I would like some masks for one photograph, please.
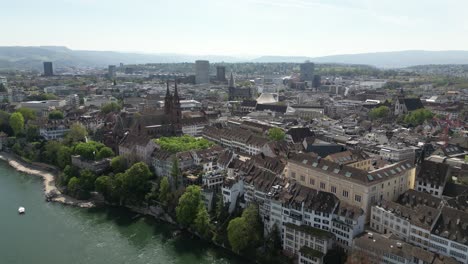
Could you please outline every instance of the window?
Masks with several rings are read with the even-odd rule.
[[[355,195],[355,201],[357,202],[361,202],[361,198],[362,199],[360,195]]]
[[[343,194],[342,192],[343,197],[348,197],[349,196],[349,192],[345,190],[343,190]]]
[[[300,178],[301,181],[305,181],[305,176],[303,175],[301,175]]]
[[[309,181],[310,185],[315,185],[315,179],[312,179],[312,177]]]
[[[321,190],[322,189],[325,189],[326,187],[325,183],[321,182],[320,185]]]
[[[296,177],[296,173],[295,172],[291,172],[291,178],[295,179]]]
[[[336,187],[335,186],[331,186],[331,191],[332,193],[336,193]]]

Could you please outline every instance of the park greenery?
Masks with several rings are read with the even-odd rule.
[[[112,102],[102,105],[101,110],[102,113],[107,114],[113,112],[119,112],[121,110],[121,106],[117,103],[115,102]]]
[[[390,113],[390,108],[386,106],[380,106],[378,107],[373,109],[369,112],[369,116],[372,120],[381,119],[387,117]]]
[[[62,112],[58,110],[54,110],[49,113],[48,118],[51,120],[59,120],[64,118],[64,116]]]
[[[403,121],[406,124],[410,126],[417,126],[423,124],[426,120],[434,118],[434,114],[430,111],[426,109],[422,108],[423,109],[418,109],[409,113],[404,116]]]
[[[213,143],[203,138],[197,138],[187,135],[179,137],[162,137],[154,140],[155,143],[159,145],[162,150],[167,151],[171,153],[175,153],[184,151],[195,150],[206,149],[214,145]]]
[[[285,137],[285,132],[280,128],[275,127],[268,130],[268,136],[270,140],[276,141],[280,141],[284,139]]]

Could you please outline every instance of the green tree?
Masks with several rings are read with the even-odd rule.
[[[167,205],[168,200],[170,192],[170,186],[169,181],[167,177],[163,177],[160,183],[159,190],[159,200],[163,205]]]
[[[27,124],[26,133],[25,131],[26,138],[28,142],[33,142],[39,139],[39,135],[40,137],[39,130],[38,126],[29,124],[28,126]]]
[[[87,169],[80,171],[80,179],[82,183],[83,190],[86,192],[89,192],[93,190],[94,189],[94,185],[96,178],[96,174],[92,171],[88,169]]]
[[[81,156],[83,159],[88,160],[95,160],[97,153],[98,150],[94,144],[84,143],[85,142],[81,142],[77,144],[74,149],[74,153]]]
[[[127,163],[126,159],[122,156],[115,156],[111,161],[111,167],[113,172],[116,173],[124,172],[127,168]]]
[[[143,162],[139,162],[131,166],[125,173],[123,179],[123,183],[122,187],[125,191],[126,195],[124,196],[125,200],[135,203],[139,203],[143,201],[147,193],[151,190],[151,186],[149,181],[152,176],[152,174],[149,169],[147,165]]]
[[[81,183],[78,177],[72,177],[69,181],[67,187],[67,192],[74,196],[78,196],[77,195],[81,190]]]
[[[409,113],[408,114],[404,116],[404,123],[409,124],[407,125],[417,126],[423,124],[425,120],[431,119],[434,115],[432,112],[426,109],[422,108],[423,109],[418,109]]]
[[[13,131],[9,123],[10,115],[9,113],[4,111],[0,110],[0,130],[9,135],[13,135]]]
[[[61,146],[58,151],[57,153],[56,164],[62,169],[71,164],[71,158],[72,152],[71,148],[65,146]]]
[[[230,221],[228,227],[228,239],[232,247],[235,252],[239,252],[243,251],[248,248],[255,248],[260,240],[262,236],[262,231],[261,222],[258,213],[258,208],[255,204],[250,204],[244,211],[241,217],[236,218]]]
[[[172,167],[171,170],[171,176],[173,180],[175,185],[175,189],[177,190],[179,186],[179,176],[180,172],[179,167],[179,163],[177,157],[175,157],[173,161]]]
[[[100,176],[96,179],[95,184],[95,190],[99,192],[100,192],[108,201],[111,196],[112,192],[113,184],[112,178],[108,176]]]
[[[248,225],[246,220],[242,217],[238,217],[231,220],[227,228],[228,238],[230,244],[233,251],[238,252],[238,253],[246,249],[249,245],[250,229]]]
[[[280,128],[276,128],[276,127],[268,130],[268,136],[270,140],[277,141],[283,140],[285,137],[285,132]]]
[[[16,111],[22,114],[26,123],[28,121],[30,120],[34,120],[36,119],[36,115],[34,111],[33,110],[29,108],[22,107],[16,110]]]
[[[67,134],[65,138],[66,141],[71,144],[72,143],[76,142],[85,141],[86,137],[88,134],[86,128],[82,125],[78,123],[75,123],[71,125],[70,130]]]
[[[113,157],[115,155],[111,148],[107,147],[102,147],[98,152],[96,158],[97,160],[101,160],[101,159]]]
[[[179,199],[179,203],[176,209],[176,215],[178,223],[182,225],[187,227],[191,226],[195,219],[197,215],[199,206],[202,201],[201,187],[195,185],[191,185],[187,187],[184,193]]]
[[[56,141],[48,141],[44,147],[44,151],[42,157],[42,161],[43,161],[50,164],[57,164],[57,156],[58,152],[63,145],[60,142]]]
[[[121,110],[121,108],[119,104],[115,102],[109,102],[111,103],[104,104],[101,108],[101,112],[105,114],[107,114],[113,112],[117,112]]]
[[[11,127],[13,130],[15,136],[16,136],[23,131],[24,127],[24,119],[21,113],[17,112],[15,112],[10,116],[9,123]]]
[[[200,202],[198,207],[198,211],[195,218],[194,223],[195,230],[197,231],[199,235],[206,239],[211,239],[213,227],[210,221],[210,218],[206,208],[202,201]]]
[[[370,116],[373,120],[387,117],[389,115],[390,111],[389,107],[385,106],[379,106],[379,107],[372,109],[369,113],[369,118]]]
[[[48,116],[49,119],[54,120],[59,120],[64,118],[64,116],[62,112],[58,110],[53,110],[55,111],[50,112]]]

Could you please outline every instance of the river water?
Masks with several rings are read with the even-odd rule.
[[[186,264],[199,263],[206,264],[210,263],[223,264],[232,263],[239,264],[244,262],[226,251],[199,240],[190,238],[187,234],[176,238],[172,238],[173,227],[167,224],[148,217],[144,217],[124,209],[113,208],[85,209],[45,202],[42,190],[42,183],[39,177],[22,174],[9,167],[5,162],[0,162],[0,264],[125,264],[155,264],[163,263]],[[19,206],[26,207],[26,215],[20,215],[16,212]]]

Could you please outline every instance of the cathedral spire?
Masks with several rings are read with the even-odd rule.
[[[167,83],[166,97],[171,96],[170,91],[169,84],[169,80],[167,80],[166,85]]]
[[[175,86],[174,97],[178,97],[177,81],[177,79],[174,80]]]
[[[235,87],[235,83],[232,71],[231,73],[229,83],[229,87]]]

